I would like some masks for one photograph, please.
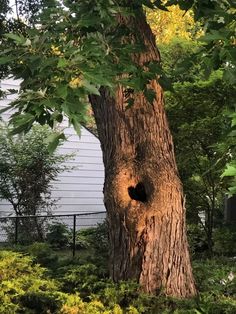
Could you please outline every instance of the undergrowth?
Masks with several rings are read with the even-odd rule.
[[[17,313],[36,314],[101,314],[172,314],[183,314],[236,314],[236,272],[235,259],[231,257],[219,257],[211,259],[198,259],[193,261],[193,269],[199,294],[196,298],[183,300],[167,297],[163,295],[153,296],[142,293],[137,283],[133,282],[120,282],[116,284],[109,280],[107,262],[108,258],[106,242],[102,234],[96,240],[96,230],[86,231],[83,235],[83,240],[87,245],[78,251],[76,257],[72,258],[70,251],[53,249],[46,243],[35,243],[27,247],[16,247],[15,251],[9,250],[0,251],[0,314],[13,314]],[[99,243],[103,239],[103,248],[99,251]]]

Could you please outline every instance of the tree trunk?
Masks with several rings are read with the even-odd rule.
[[[156,97],[151,105],[141,92],[133,94],[134,104],[131,108],[127,109],[126,91],[121,85],[117,89],[115,99],[111,97],[106,89],[101,89],[101,97],[95,96],[90,97],[96,121],[103,154],[105,169],[104,200],[107,211],[111,249],[111,276],[115,281],[131,279],[137,280],[145,292],[155,294],[160,292],[177,297],[189,297],[196,294],[195,286],[191,267],[185,228],[185,212],[182,186],[179,178],[175,160],[172,140],[163,106],[163,92],[157,81],[153,80],[148,87],[156,91]],[[129,18],[129,23],[133,23],[138,34],[146,45],[146,51],[135,55],[133,60],[142,66],[145,62],[159,60],[159,54],[155,44],[155,39],[143,15],[138,18]]]

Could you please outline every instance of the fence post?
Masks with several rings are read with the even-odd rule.
[[[75,257],[76,242],[76,214],[74,214],[73,217],[73,249],[72,247],[73,251],[73,257]]]
[[[16,216],[15,221],[15,244],[19,243],[18,242],[18,230],[19,220],[18,216]]]

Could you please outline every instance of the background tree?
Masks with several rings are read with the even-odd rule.
[[[50,135],[54,135],[48,128],[35,125],[27,135],[12,136],[9,129],[2,127],[0,137],[0,198],[8,200],[11,204],[15,214],[20,216],[25,215],[36,215],[42,212],[50,212],[50,209],[54,204],[56,200],[51,199],[51,183],[57,179],[58,174],[67,168],[62,163],[70,156],[55,154],[50,154],[48,150],[48,143],[44,140]]]
[[[167,74],[173,78],[174,86],[174,92],[170,92],[166,93],[166,108],[170,125],[174,139],[177,162],[187,199],[187,221],[190,223],[197,223],[201,222],[206,233],[209,250],[212,251],[212,238],[213,228],[223,223],[223,206],[225,194],[227,193],[227,185],[221,180],[221,175],[227,163],[233,156],[229,148],[229,142],[225,144],[225,137],[230,129],[230,122],[227,111],[230,107],[233,108],[235,89],[227,85],[222,79],[222,71],[216,71],[207,79],[198,63],[193,63],[187,74],[183,75],[181,68],[184,61],[188,57],[190,61],[192,56],[202,46],[192,41],[177,40],[175,39],[167,45],[160,45],[163,58],[163,65]],[[205,223],[198,219],[200,213],[205,219]]]
[[[194,14],[194,20],[200,23],[200,24],[204,30],[204,34],[200,39],[204,45],[202,47],[198,52],[198,61],[199,65],[204,71],[205,77],[209,77],[212,72],[218,69],[222,71],[223,75],[222,79],[227,85],[232,87],[235,85],[236,71],[236,33],[235,20],[236,6],[235,1],[232,0],[200,1],[170,0],[167,5],[179,4],[180,8],[187,11],[191,8]],[[236,194],[236,163],[234,158],[227,166],[222,176],[228,177],[228,190],[230,194]],[[232,120],[232,132],[228,132],[228,136],[225,136],[225,140],[227,137],[228,147],[234,155],[235,153],[235,140],[233,139],[235,136],[235,107],[233,110],[229,103],[228,113]],[[186,73],[190,65],[190,62],[186,62],[184,68]]]
[[[183,75],[181,68],[184,61],[188,59],[195,59],[194,55],[197,50],[201,49],[201,45],[193,41],[179,40],[175,39],[167,45],[160,46],[163,58],[163,65],[167,74],[173,78],[174,86],[174,92],[166,92],[166,108],[170,125],[174,139],[177,162],[187,199],[187,221],[190,223],[201,223],[206,233],[209,251],[212,252],[212,240],[213,228],[223,223],[223,207],[225,194],[227,193],[227,185],[222,180],[221,175],[226,165],[233,157],[233,155],[229,148],[229,141],[225,142],[225,137],[230,129],[230,121],[227,111],[231,107],[233,109],[235,89],[229,86],[222,79],[222,71],[219,70],[212,73],[210,77],[206,78],[203,71],[198,63],[192,63],[187,74]],[[200,213],[205,219],[204,224],[199,218]]]
[[[153,32],[156,37],[157,45],[163,44],[167,44],[172,41],[173,38],[185,40],[196,39],[197,35],[199,37],[202,32],[199,24],[194,22],[194,13],[190,10],[186,12],[180,9],[178,5],[173,5],[166,10],[154,9],[156,10],[151,9],[147,9],[146,13],[148,22],[149,22]]]
[[[12,206],[13,211],[18,216],[46,214],[50,214],[55,205],[57,200],[51,198],[51,194],[52,182],[56,180],[59,173],[67,168],[62,164],[70,156],[49,153],[48,148],[48,143],[44,140],[50,135],[55,136],[48,128],[35,125],[28,134],[24,135],[12,136],[9,129],[2,126],[0,136],[0,198],[8,201]],[[27,239],[31,233],[31,242],[36,236],[36,240],[43,239],[43,219],[26,219],[18,220],[22,228],[21,233],[27,234]]]

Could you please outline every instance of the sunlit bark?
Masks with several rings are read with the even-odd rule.
[[[196,294],[194,281],[192,273],[185,230],[185,212],[182,188],[175,161],[173,145],[164,109],[163,92],[157,81],[153,80],[149,85],[156,93],[156,97],[151,105],[141,92],[133,95],[134,105],[127,110],[126,92],[122,86],[118,87],[115,98],[111,97],[106,89],[101,89],[101,97],[93,96],[89,99],[92,104],[102,148],[105,168],[104,200],[108,215],[111,250],[111,276],[115,281],[130,279],[135,279],[140,283],[144,291],[151,293],[165,292],[166,294],[181,297],[188,297]],[[142,14],[138,19],[130,18],[129,23],[134,23],[136,29],[146,46],[146,51],[134,56],[134,61],[142,66],[146,61],[159,60],[159,54],[155,44],[155,39]]]

